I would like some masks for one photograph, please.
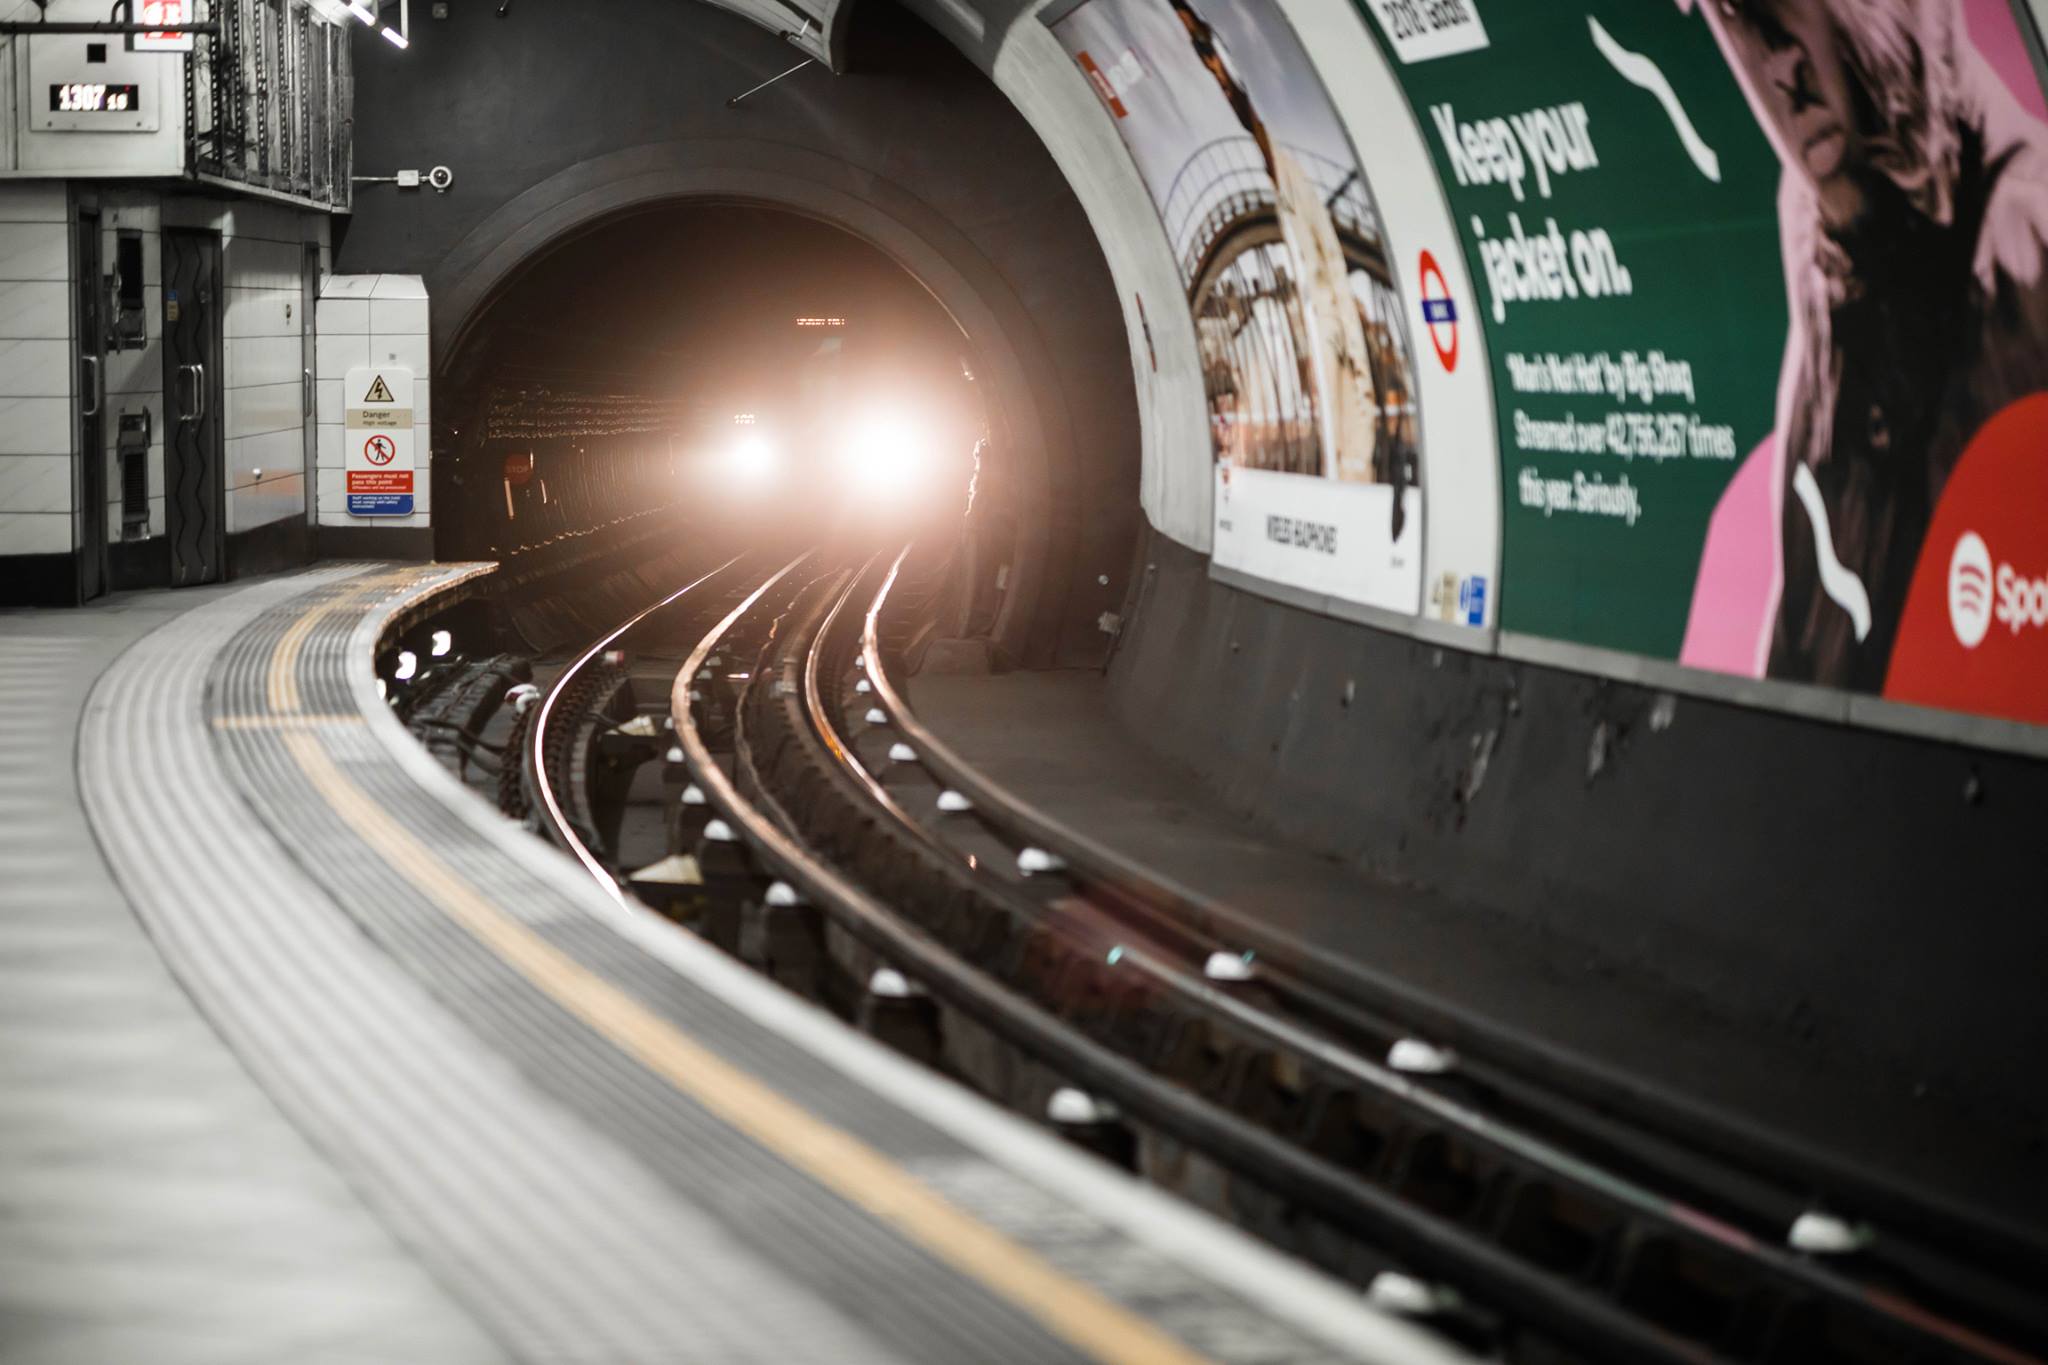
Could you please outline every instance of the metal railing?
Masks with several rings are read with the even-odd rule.
[[[219,31],[196,44],[186,69],[187,168],[197,177],[329,208],[348,209],[352,203],[352,68],[349,30],[322,17],[303,0],[211,0],[209,16]]]

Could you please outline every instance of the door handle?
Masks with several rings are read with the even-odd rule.
[[[180,406],[179,425],[189,424],[200,420],[204,414],[203,373],[204,366],[196,364],[186,364],[178,366],[178,376],[188,387]]]
[[[302,419],[313,417],[315,409],[315,388],[313,371],[309,369],[302,369]]]
[[[90,406],[81,409],[81,416],[88,418],[99,416],[103,405],[102,386],[102,365],[101,358],[95,355],[85,355],[80,357],[82,365],[91,366],[91,377],[86,386],[87,393],[90,397]]]

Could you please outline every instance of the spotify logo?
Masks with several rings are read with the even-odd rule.
[[[1991,624],[1994,602],[1992,561],[1984,540],[1974,532],[1965,532],[1957,541],[1952,555],[1948,579],[1948,599],[1951,622],[1958,642],[1967,649],[1974,649],[1982,642]]]

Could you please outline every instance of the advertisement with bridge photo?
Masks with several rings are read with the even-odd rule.
[[[1358,0],[1423,124],[1473,272],[1495,385],[1503,501],[1502,627],[1510,632],[2008,719],[2048,720],[2048,274],[2048,109],[2037,74],[2032,24],[2004,0],[1464,0],[1426,6]]]
[[[1420,607],[1423,559],[1422,438],[1411,337],[1373,192],[1323,88],[1284,15],[1268,0],[1087,0],[1051,26],[1101,97],[1147,186],[1175,252],[1200,348],[1215,467],[1214,562],[1273,582],[1407,615]]]

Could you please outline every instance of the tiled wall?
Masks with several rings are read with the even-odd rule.
[[[321,526],[426,526],[430,524],[430,458],[429,302],[421,277],[393,275],[329,276],[324,283],[318,318],[319,430],[318,521]],[[345,414],[343,380],[350,367],[381,364],[409,367],[415,377],[415,513],[407,517],[354,518],[347,514],[343,442]]]
[[[74,477],[71,455],[74,436],[71,352],[70,248],[66,188],[61,182],[0,182],[0,555],[62,554],[73,549]]]
[[[163,202],[162,219],[165,226],[214,227],[222,231],[225,289],[223,394],[228,534],[235,534],[307,513],[303,427],[304,385],[301,334],[302,311],[310,302],[302,298],[302,249],[308,242],[322,247],[322,274],[327,268],[328,217],[261,202],[170,198]]]

